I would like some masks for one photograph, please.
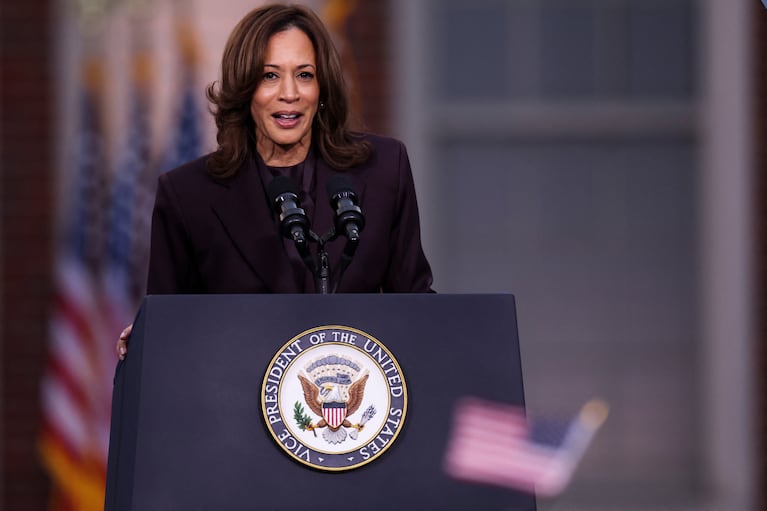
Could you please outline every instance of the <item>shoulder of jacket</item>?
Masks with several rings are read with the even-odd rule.
[[[177,200],[185,202],[190,200],[194,202],[213,196],[222,188],[222,182],[214,178],[209,174],[206,163],[210,155],[209,154],[185,163],[178,167],[168,171],[159,176],[158,187],[175,196]]]
[[[361,135],[363,140],[368,142],[373,146],[374,150],[393,151],[398,150],[404,146],[403,142],[395,138],[369,133],[365,133]]]
[[[161,177],[168,176],[164,178],[173,181],[182,180],[193,179],[208,175],[207,168],[207,161],[210,156],[210,153],[195,159],[187,162],[162,174]]]

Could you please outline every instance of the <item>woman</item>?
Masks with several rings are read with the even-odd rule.
[[[210,86],[206,94],[213,105],[217,128],[218,150],[167,173],[160,177],[152,223],[148,294],[205,293],[293,293],[316,292],[315,279],[302,260],[292,242],[280,236],[279,224],[267,194],[268,185],[275,176],[286,175],[299,182],[301,207],[306,210],[313,231],[320,235],[332,230],[335,214],[324,192],[331,177],[341,172],[350,178],[365,216],[365,226],[356,252],[340,283],[339,292],[430,292],[433,277],[421,245],[417,205],[410,166],[404,145],[392,139],[355,133],[348,128],[348,100],[338,55],[322,22],[310,9],[299,6],[272,5],[252,10],[237,25],[228,39],[222,60],[221,81]],[[327,245],[331,270],[338,267],[344,245],[341,239]],[[121,359],[125,355],[130,326],[121,335],[117,348]]]

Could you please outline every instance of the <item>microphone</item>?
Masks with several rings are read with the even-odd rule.
[[[299,248],[308,247],[308,232],[310,227],[310,223],[305,211],[299,207],[298,188],[292,179],[286,176],[276,176],[269,184],[267,192],[274,210],[279,216],[283,236],[294,241]]]
[[[365,220],[360,207],[358,205],[358,199],[353,189],[351,180],[348,176],[341,174],[335,174],[329,180],[327,184],[327,190],[331,205],[336,212],[335,225],[336,232],[345,234],[349,242],[356,244],[360,238],[359,234],[363,229],[365,225]]]

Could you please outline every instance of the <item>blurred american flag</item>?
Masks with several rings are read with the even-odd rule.
[[[579,414],[571,420],[532,419],[527,417],[521,407],[473,398],[466,398],[458,403],[455,409],[451,434],[449,438],[444,465],[445,471],[455,479],[510,488],[548,497],[559,495],[567,486],[578,464],[596,432],[607,417],[607,405],[600,401],[591,401],[584,406]]]
[[[145,290],[150,218],[156,180],[162,164],[152,161],[150,110],[153,56],[145,41],[139,40],[140,50],[133,50],[129,90],[127,124],[117,151],[115,170],[111,173],[105,144],[104,113],[108,89],[105,85],[105,57],[96,49],[92,57],[84,58],[77,128],[78,145],[75,149],[73,192],[68,198],[57,260],[56,299],[52,313],[47,365],[42,387],[43,427],[40,436],[40,450],[43,462],[53,482],[50,509],[58,511],[103,510],[111,409],[112,385],[116,361],[115,344],[120,331],[131,322],[139,301]],[[157,152],[170,153],[176,160],[197,158],[200,150],[199,108],[190,81],[182,83],[182,99],[168,145]],[[194,63],[184,61],[185,68]]]
[[[105,158],[101,108],[103,88],[103,63],[96,57],[83,60],[83,82],[80,97],[75,169],[74,188],[57,259],[55,274],[55,300],[52,313],[46,373],[41,386],[43,417],[40,445],[41,456],[52,480],[52,496],[50,508],[56,510],[95,510],[103,506],[103,488],[111,396],[110,385],[113,364],[105,365],[107,334],[101,311],[102,300],[97,276],[103,264],[103,234],[106,221],[103,211],[106,200]]]

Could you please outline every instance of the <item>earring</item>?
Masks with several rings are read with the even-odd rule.
[[[319,106],[320,110],[324,110],[325,108],[325,103],[321,101],[319,104]]]

